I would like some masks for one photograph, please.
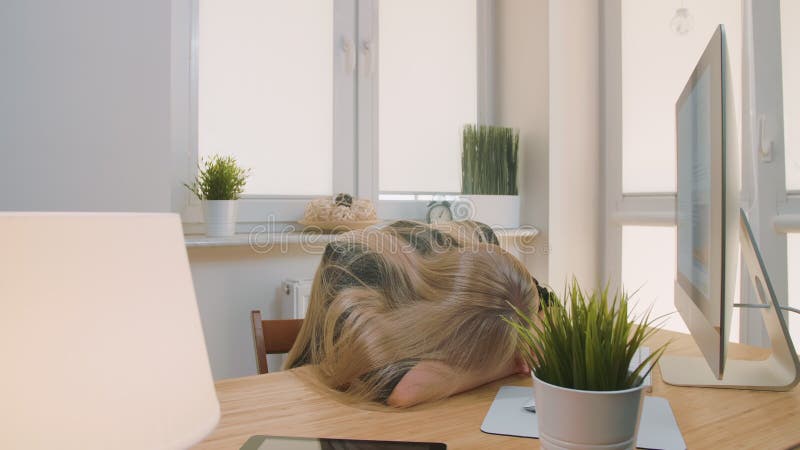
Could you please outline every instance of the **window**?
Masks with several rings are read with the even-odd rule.
[[[790,233],[788,236],[788,261],[787,268],[790,275],[788,278],[788,289],[789,293],[788,306],[796,308],[800,308],[800,277],[796,276],[800,273],[800,233]],[[793,313],[789,313],[789,328],[792,340],[796,348],[800,353],[800,314]]]
[[[633,314],[640,317],[650,311],[650,318],[664,317],[663,328],[672,331],[688,333],[688,328],[674,307],[674,276],[676,272],[676,226],[624,226],[622,230],[622,263],[621,276],[622,284],[628,292],[635,292]],[[735,342],[740,340],[739,309],[734,309],[732,314],[729,340]]]
[[[688,73],[716,23],[725,23],[735,91],[746,93],[748,111],[742,111],[742,99],[736,98],[735,105],[740,128],[753,142],[742,142],[743,195],[742,204],[751,214],[750,219],[779,300],[797,308],[800,303],[800,237],[800,195],[800,135],[794,126],[800,112],[800,58],[795,50],[800,36],[794,26],[800,16],[800,5],[790,0],[775,2],[729,2],[722,0],[691,2],[644,0],[614,0],[605,4],[606,29],[603,48],[608,58],[604,73],[608,93],[606,151],[608,221],[606,232],[606,266],[610,278],[619,270],[622,281],[629,287],[660,285],[659,290],[667,290],[667,272],[674,271],[652,253],[672,261],[675,252],[663,246],[668,238],[666,228],[674,225],[675,182],[674,101],[684,84]],[[734,309],[734,321],[740,320],[741,339],[749,344],[769,345],[759,311]],[[672,35],[667,21],[680,6],[687,6],[694,20],[694,27],[684,36]],[[757,153],[759,127],[762,116],[765,120],[764,141],[772,143],[774,152],[786,158],[762,159]],[[790,314],[789,325],[795,340],[800,340],[800,319]],[[739,287],[747,290],[738,299],[746,303],[752,293],[748,283]],[[742,63],[747,62],[745,83],[740,82]],[[782,70],[782,84],[775,84],[775,74]],[[731,339],[737,330],[734,322]]]
[[[800,123],[800,54],[797,50],[800,46],[800,30],[797,26],[800,20],[800,2],[789,0],[780,0],[781,36],[781,59],[783,87],[783,104],[784,142],[786,157],[785,167],[786,173],[786,189],[790,191],[800,191],[800,129],[796,124]]]
[[[201,157],[217,153],[234,153],[242,165],[252,169],[252,175],[246,186],[245,195],[330,195],[332,191],[333,123],[333,0],[282,1],[278,0],[199,0],[198,74],[198,149]]]
[[[200,157],[218,153],[235,155],[242,165],[254,169],[239,207],[239,222],[263,222],[270,214],[280,221],[300,220],[304,204],[312,197],[347,191],[377,201],[381,192],[388,194],[378,207],[381,217],[424,217],[423,196],[460,192],[460,137],[463,124],[477,122],[477,91],[478,15],[477,0],[364,0],[357,2],[346,0],[197,0],[195,68],[196,128],[197,153]]]
[[[621,39],[622,71],[622,193],[674,193],[676,188],[675,103],[717,25],[724,24],[730,53],[735,92],[741,92],[741,16],[739,3],[726,0],[709,0],[688,3],[689,11],[694,21],[693,29],[684,35],[677,34],[669,27],[670,19],[681,4],[677,1],[651,0],[622,0],[622,35]],[[741,98],[736,98],[736,111],[741,111]]]
[[[636,292],[633,299],[635,305],[634,314],[640,316],[646,313],[652,307],[651,318],[669,315],[664,324],[665,329],[681,332],[688,332],[686,326],[677,314],[673,305],[674,293],[674,275],[676,271],[676,230],[675,226],[663,227],[641,226],[623,226],[622,231],[622,266],[621,275],[622,285],[629,293]]]
[[[800,43],[800,31],[796,25],[800,19],[800,3],[796,1],[780,0],[781,32],[781,55],[783,102],[783,120],[785,155],[786,190],[796,193],[800,190],[800,131],[796,125],[800,120],[800,54],[796,51]],[[793,232],[787,235],[788,306],[800,309],[800,232],[800,226],[795,223]],[[789,312],[789,330],[796,349],[800,352],[800,315]],[[797,214],[797,205],[790,205],[790,212]]]
[[[464,124],[476,122],[477,116],[477,12],[475,0],[405,0],[401,1],[383,0],[379,8],[379,115],[380,192],[461,192],[460,140]]]
[[[725,24],[735,89],[741,90],[741,14],[739,2],[714,0],[686,3],[693,20],[693,27],[687,34],[679,35],[672,30],[669,23],[682,3],[678,1],[650,0],[619,0],[616,4],[619,35],[606,33],[606,55],[619,54],[619,59],[615,67],[613,57],[606,57],[606,85],[610,92],[607,103],[619,102],[616,110],[611,109],[606,145],[608,219],[606,241],[606,277],[617,280],[630,292],[637,290],[637,311],[642,312],[651,307],[655,316],[674,312],[674,286],[676,247],[674,204],[676,184],[675,103],[718,23]],[[687,331],[679,314],[670,315],[665,325],[669,330]],[[738,340],[738,312],[735,311],[730,339]],[[741,112],[741,98],[736,98],[736,109]]]

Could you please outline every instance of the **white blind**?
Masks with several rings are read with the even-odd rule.
[[[787,266],[788,274],[788,305],[795,308],[800,308],[800,233],[789,233],[787,237],[788,253],[788,262]],[[800,351],[800,315],[789,312],[789,328],[791,337],[797,351]]]
[[[243,166],[252,168],[252,175],[245,189],[246,194],[269,195],[329,195],[332,189],[333,123],[333,0],[199,0],[198,73],[198,149],[201,157],[217,153],[235,155]]]
[[[636,305],[632,310],[635,316],[641,317],[651,308],[651,319],[667,315],[663,324],[664,329],[686,333],[690,332],[674,306],[674,283],[676,271],[676,227],[642,226],[624,226],[622,230],[622,261],[621,276],[622,284],[628,293],[636,292],[632,302]],[[740,313],[738,308],[734,308],[732,312],[728,341],[740,342]],[[740,280],[741,271],[738,270],[734,298],[739,298]]]
[[[741,119],[741,21],[740,2],[727,0],[705,0],[685,3],[694,21],[693,29],[685,35],[677,35],[670,27],[670,22],[681,2],[675,1],[652,0],[622,0],[622,111],[623,120],[622,145],[623,193],[641,193],[674,192],[676,188],[675,117],[675,104],[690,75],[718,24],[725,25],[731,64],[738,124]]]
[[[796,191],[800,190],[800,49],[800,10],[800,3],[796,0],[781,0],[780,5],[782,60],[784,137],[786,159],[786,186],[788,190]]]
[[[477,115],[477,33],[476,0],[382,0],[379,4],[379,182],[381,192],[459,192],[461,185],[460,155],[461,131],[465,124],[475,122]]]
[[[651,319],[672,312],[664,325],[665,329],[688,333],[688,329],[676,311],[674,304],[674,282],[676,270],[676,227],[624,226],[622,230],[622,260],[621,277],[622,285],[629,294],[637,291],[632,300],[635,305],[632,312],[640,317],[652,307]]]

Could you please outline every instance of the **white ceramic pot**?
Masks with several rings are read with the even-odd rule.
[[[492,227],[509,228],[518,228],[520,225],[520,203],[519,196],[515,195],[461,195],[459,199],[453,203],[453,215],[456,220],[463,220],[467,219],[481,222]]]
[[[202,200],[207,236],[214,237],[232,236],[235,232],[235,228],[237,215],[237,200]]]
[[[547,383],[538,379],[533,374],[536,411],[541,448],[553,450],[585,450],[619,450],[635,448],[644,395],[644,385],[631,389],[619,391],[586,391],[564,388]]]

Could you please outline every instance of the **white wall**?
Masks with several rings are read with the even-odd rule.
[[[250,310],[260,309],[264,319],[288,318],[288,311],[282,311],[281,283],[288,278],[312,278],[321,256],[304,252],[299,245],[293,245],[283,255],[279,249],[273,249],[270,253],[261,254],[248,247],[189,248],[189,256],[196,294],[214,378],[219,379],[257,374],[250,322]],[[279,368],[271,358],[269,362],[272,371]]]
[[[549,197],[549,281],[558,290],[574,275],[584,288],[595,287],[599,281],[600,192],[599,69],[599,4],[597,0],[550,0],[549,5],[549,140],[550,144],[549,161],[550,186]]]
[[[534,226],[541,231],[534,244],[534,253],[525,256],[525,263],[533,275],[541,282],[548,282],[548,197],[549,193],[548,160],[549,143],[548,138],[548,0],[496,0],[494,22],[494,72],[492,76],[493,84],[491,97],[494,122],[499,125],[520,129],[520,154],[519,187],[521,199],[521,222]]]
[[[0,5],[0,160],[0,210],[168,211],[170,207],[168,154],[170,146],[169,110],[170,68],[170,3],[160,0],[86,0],[60,1],[4,0]]]

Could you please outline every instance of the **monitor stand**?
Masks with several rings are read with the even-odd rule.
[[[800,361],[791,339],[786,321],[776,297],[747,219],[744,212],[740,210],[740,241],[743,261],[746,265],[760,303],[741,306],[753,306],[761,309],[764,321],[770,340],[772,353],[767,359],[758,361],[736,360],[726,360],[722,379],[716,379],[704,357],[663,356],[659,362],[663,381],[669,384],[683,386],[785,391],[790,390],[800,382]]]

